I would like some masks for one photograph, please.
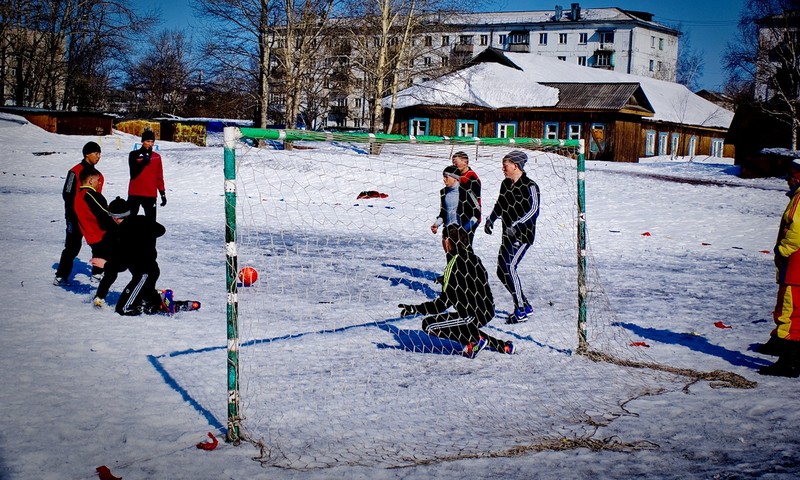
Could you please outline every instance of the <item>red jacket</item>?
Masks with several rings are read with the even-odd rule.
[[[115,227],[115,225],[108,212],[107,202],[101,193],[96,191],[90,186],[84,186],[80,187],[76,195],[74,206],[80,230],[89,245],[99,244],[106,232]]]
[[[72,222],[77,220],[74,206],[76,196],[80,187],[80,181],[79,183],[80,173],[86,168],[93,166],[84,160],[83,160],[68,171],[64,186],[62,192],[62,196],[65,206],[65,217]],[[102,189],[104,184],[104,177],[100,172],[99,184],[97,189],[97,193],[102,193]]]
[[[160,156],[157,152],[144,150],[143,148],[129,153],[129,159],[130,179],[128,193],[129,196],[138,196],[156,198],[159,192],[164,192],[165,188],[163,174],[162,160]]]

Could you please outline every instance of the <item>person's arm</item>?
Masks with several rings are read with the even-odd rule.
[[[794,220],[799,220],[797,211],[800,200],[800,194],[797,194],[792,200],[787,212],[785,220],[785,233],[775,249],[777,254],[787,258],[792,255],[800,249],[800,222]]]

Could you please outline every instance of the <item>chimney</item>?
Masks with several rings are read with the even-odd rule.
[[[560,21],[562,17],[563,11],[563,7],[559,5],[555,5],[555,11],[554,20],[556,21]]]
[[[580,20],[581,9],[579,3],[572,3],[571,6],[571,19],[574,21]]]

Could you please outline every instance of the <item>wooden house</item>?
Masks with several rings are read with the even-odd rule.
[[[725,138],[733,113],[694,94],[683,86],[675,83],[575,65],[542,56],[511,53],[489,48],[482,52],[461,69],[433,80],[410,87],[398,93],[393,133],[416,135],[499,137],[526,137],[560,139],[581,139],[585,140],[587,158],[613,161],[636,162],[642,157],[659,155],[692,157],[698,155],[733,156],[733,146],[725,146]],[[388,99],[383,100],[384,107],[388,107]]]

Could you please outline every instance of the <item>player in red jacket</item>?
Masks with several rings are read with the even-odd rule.
[[[93,257],[104,257],[108,255],[111,247],[107,233],[116,229],[116,224],[109,215],[107,202],[103,195],[98,190],[101,174],[93,167],[82,170],[79,177],[81,184],[75,198],[74,207],[78,225],[83,236],[91,248]],[[104,270],[100,267],[93,265],[93,281],[100,282]]]
[[[166,205],[167,201],[165,193],[162,160],[159,154],[153,150],[155,135],[152,130],[145,130],[142,135],[142,147],[130,153],[128,159],[130,174],[128,194],[128,201],[132,215],[137,215],[140,205],[144,210],[145,216],[156,221],[156,203],[157,195],[160,194],[162,207]]]
[[[85,168],[94,169],[101,157],[101,148],[96,142],[90,141],[83,146],[83,160],[69,170],[62,190],[62,197],[64,201],[66,226],[66,237],[64,246],[55,275],[54,285],[67,285],[72,272],[73,262],[80,252],[83,237],[79,228],[74,206],[76,195],[80,186],[80,174]],[[97,193],[102,193],[104,177],[98,170],[99,177],[96,188]],[[94,268],[92,274],[99,274],[102,270]]]

